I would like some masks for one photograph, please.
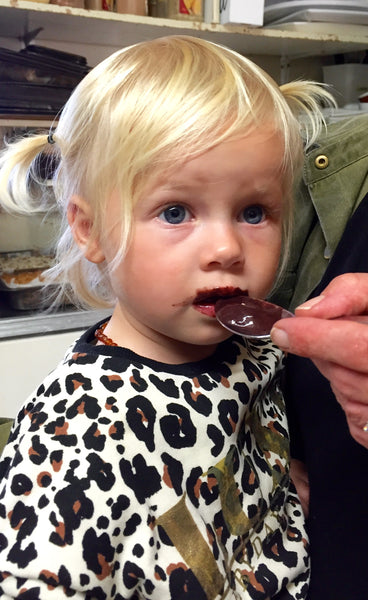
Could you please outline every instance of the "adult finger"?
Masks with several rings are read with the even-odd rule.
[[[368,373],[368,326],[357,322],[345,320],[334,320],[305,317],[297,317],[289,319],[283,319],[276,322],[271,331],[271,340],[283,350],[308,358],[333,362],[358,372]]]
[[[332,318],[344,315],[351,315],[368,314],[368,273],[349,273],[337,277],[325,288],[321,295],[306,302],[296,308],[295,313],[298,316],[305,316],[325,318]]]
[[[334,390],[336,390],[342,398],[346,398],[356,402],[368,405],[368,372],[365,373],[350,369],[336,363],[322,360],[315,360],[313,361],[319,370],[329,381]]]

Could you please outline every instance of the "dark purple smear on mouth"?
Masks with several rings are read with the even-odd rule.
[[[268,336],[275,322],[282,318],[291,317],[293,314],[278,306],[260,299],[253,298],[246,296],[239,296],[235,297],[220,299],[215,303],[215,311],[216,317],[221,324],[232,332],[251,337],[264,336]]]

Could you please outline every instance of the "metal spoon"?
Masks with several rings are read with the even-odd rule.
[[[220,299],[215,303],[215,312],[217,320],[227,329],[234,333],[242,335],[244,337],[254,339],[262,339],[269,338],[273,324],[280,319],[294,317],[293,313],[286,310],[279,306],[269,302],[247,296],[235,296],[235,297]]]
[[[215,314],[217,319],[222,325],[233,333],[239,334],[246,338],[255,339],[265,339],[270,337],[270,332],[275,322],[280,319],[294,317],[293,313],[275,304],[262,300],[246,296],[235,296],[235,297],[219,299],[215,305]],[[363,324],[368,325],[368,315],[344,315],[330,320],[347,321],[352,321]]]

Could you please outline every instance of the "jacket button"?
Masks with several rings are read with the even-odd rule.
[[[324,169],[328,167],[329,161],[327,156],[325,155],[318,155],[315,160],[315,167],[318,169]]]

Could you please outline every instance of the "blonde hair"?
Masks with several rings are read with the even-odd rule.
[[[63,110],[53,136],[54,145],[48,144],[46,135],[35,135],[10,145],[0,159],[0,198],[4,210],[27,213],[45,208],[29,191],[29,180],[35,178],[34,165],[40,153],[47,153],[59,161],[53,183],[56,202],[63,219],[62,231],[57,247],[57,265],[48,273],[51,283],[57,281],[62,290],[71,287],[74,301],[79,300],[83,305],[102,307],[114,302],[106,265],[96,265],[87,261],[74,241],[66,219],[67,205],[75,193],[88,201],[94,216],[91,235],[104,236],[103,225],[107,201],[115,189],[121,197],[121,241],[120,256],[124,256],[129,240],[133,208],[150,176],[162,173],[228,139],[244,135],[253,128],[269,126],[271,131],[279,132],[284,142],[283,173],[285,188],[284,251],[288,246],[291,223],[293,187],[299,176],[303,160],[303,146],[313,144],[323,125],[320,103],[333,104],[332,96],[320,85],[306,81],[299,81],[279,87],[270,76],[250,60],[227,48],[197,38],[185,36],[171,36],[141,43],[118,51],[94,68],[75,89]]]

